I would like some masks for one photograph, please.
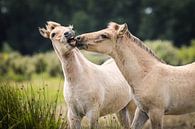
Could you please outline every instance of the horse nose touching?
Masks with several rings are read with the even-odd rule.
[[[64,37],[67,39],[67,43],[73,47],[75,47],[76,43],[75,38],[74,40],[75,36],[75,31],[72,30],[64,33]]]
[[[78,47],[80,49],[87,49],[88,47],[85,43],[85,41],[84,36],[77,36],[75,37],[76,43],[76,47]]]
[[[82,42],[83,38],[82,36],[78,36],[75,38],[77,42]]]
[[[69,32],[65,32],[64,35],[67,39],[70,39],[74,37],[75,36],[75,32],[73,31],[67,31]]]

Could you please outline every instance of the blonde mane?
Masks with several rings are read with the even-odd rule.
[[[133,35],[128,31],[127,31],[126,35],[128,35],[126,36],[134,41],[134,43],[135,43],[141,48],[143,49],[152,56],[159,61],[163,63],[167,63],[161,59],[157,56],[156,55],[153,51],[149,48],[138,38]]]

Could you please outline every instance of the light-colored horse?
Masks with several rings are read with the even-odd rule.
[[[72,47],[75,43],[73,37],[75,36],[75,32],[73,31],[71,26],[67,27],[62,26],[55,22],[47,22],[46,29],[40,28],[39,30],[42,36],[51,40],[54,49],[61,63],[65,79],[64,88],[64,95],[68,108],[68,118],[71,129],[81,129],[81,120],[85,115],[89,120],[90,124],[90,128],[97,128],[98,118],[105,115],[112,113],[117,113],[117,117],[124,128],[130,128],[131,120],[134,114],[135,108],[134,102],[132,102],[132,93],[130,88],[127,82],[122,75],[116,65],[113,59],[107,60],[102,66],[94,64],[87,60],[77,48]]]
[[[132,129],[138,129],[142,128],[144,124],[149,117],[153,129],[162,129],[163,117],[164,114],[171,115],[175,115],[189,113],[195,111],[195,63],[190,64],[182,66],[171,66],[167,64],[162,61],[148,48],[137,38],[132,35],[128,30],[127,24],[120,25],[116,23],[111,22],[106,29],[95,32],[83,34],[76,37],[77,45],[81,46],[87,50],[107,54],[114,58],[118,66],[125,78],[133,89],[134,99],[138,107],[135,114],[134,120],[132,124]]]

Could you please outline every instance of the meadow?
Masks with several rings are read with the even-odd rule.
[[[68,128],[68,125],[66,117],[66,105],[63,98],[63,88],[64,80],[60,64],[57,57],[54,52],[40,53],[35,54],[30,56],[24,56],[17,52],[9,51],[5,49],[0,55],[0,100],[0,129],[64,129]],[[152,48],[156,53],[160,57],[164,60],[169,64],[176,65],[181,65],[189,63],[195,61],[195,41],[192,41],[190,46],[183,46],[180,48],[174,47],[170,41],[146,41],[146,44]],[[188,115],[176,116],[166,116],[164,120],[164,128],[169,129],[188,129],[195,128],[195,114],[186,114]],[[99,121],[101,129],[122,129],[117,120],[114,114],[109,116],[103,117]],[[97,64],[102,64],[105,60],[109,58],[108,56],[83,51],[83,53],[88,59]],[[84,128],[87,128],[87,121],[85,118],[82,123]],[[149,129],[149,122],[148,122],[144,129]]]

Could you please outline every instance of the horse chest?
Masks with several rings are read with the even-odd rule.
[[[64,90],[64,96],[68,103],[76,103],[81,102],[85,103],[88,99],[90,97],[88,93],[87,93],[85,89],[81,89],[80,87],[80,89],[75,87],[65,87]]]
[[[87,107],[88,105],[86,96],[82,96],[82,94],[79,95],[77,91],[76,93],[74,92],[65,92],[64,94],[65,100],[68,106],[69,109],[70,107],[72,111],[79,116],[82,116],[86,114]]]
[[[92,90],[90,92],[89,88],[84,88],[87,86],[85,85],[79,85],[73,86],[65,85],[64,88],[64,94],[65,100],[69,108],[70,108],[77,114],[81,115],[85,115],[90,108],[93,108],[94,105],[96,105],[96,103],[99,103],[97,94],[93,93],[96,91]]]

